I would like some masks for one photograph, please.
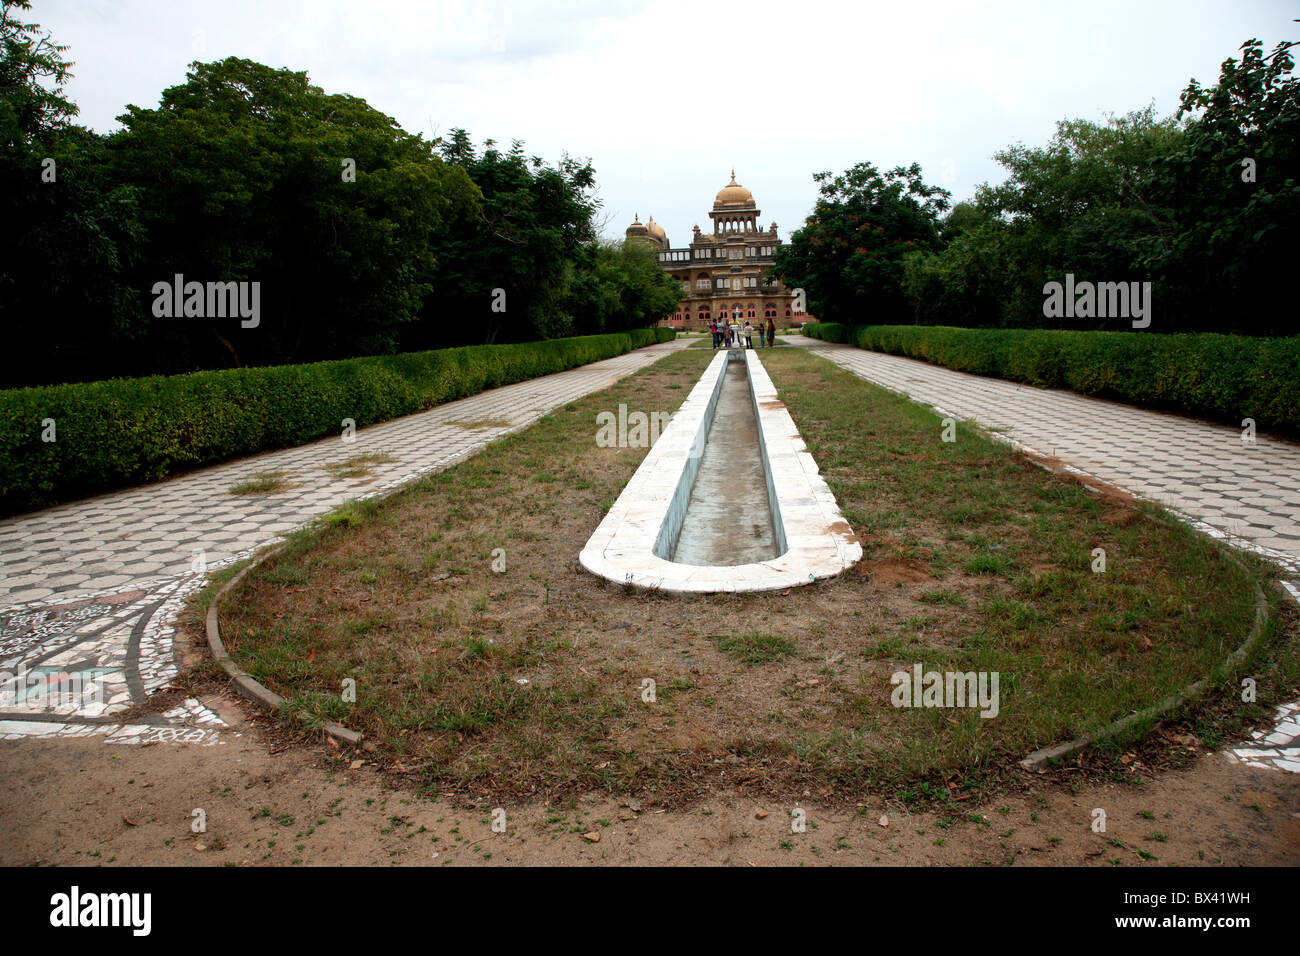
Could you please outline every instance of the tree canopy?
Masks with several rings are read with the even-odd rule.
[[[1072,273],[1078,281],[1151,282],[1154,298],[1152,331],[1208,331],[1293,335],[1297,330],[1287,265],[1294,256],[1296,222],[1300,209],[1300,85],[1294,77],[1290,43],[1282,43],[1268,56],[1257,39],[1243,43],[1241,58],[1224,61],[1218,83],[1208,89],[1191,80],[1175,116],[1161,119],[1149,108],[1098,122],[1077,119],[1058,122],[1055,137],[1044,147],[1011,146],[994,156],[1009,174],[1001,185],[980,187],[973,204],[958,206],[943,225],[943,248],[909,255],[904,286],[916,322],[972,326],[1129,328],[1124,318],[1049,318],[1043,315],[1043,286]]]
[[[505,152],[488,140],[480,151],[463,129],[429,142],[356,96],[323,91],[305,73],[237,58],[191,65],[183,83],[164,89],[156,107],[125,106],[118,131],[104,136],[74,124],[76,108],[63,93],[73,65],[40,26],[25,22],[26,0],[0,0],[0,170],[7,188],[0,198],[7,225],[0,248],[0,316],[10,337],[0,386],[249,365],[279,364],[474,343],[515,341],[647,326],[674,310],[681,290],[641,251],[606,245],[596,240],[595,168],[566,154],[553,166],[515,142]],[[247,326],[231,316],[157,314],[155,288],[180,276],[183,283],[258,283],[259,318]]]
[[[819,186],[819,200],[804,227],[792,234],[791,241],[779,248],[771,273],[791,287],[804,288],[812,312],[825,320],[887,322],[896,321],[906,314],[907,306],[902,289],[904,256],[913,251],[939,249],[939,216],[949,208],[949,192],[924,183],[918,163],[881,173],[874,165],[863,161],[837,177],[826,171],[813,175]]]

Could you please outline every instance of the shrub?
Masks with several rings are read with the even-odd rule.
[[[852,326],[835,323],[819,323],[805,328],[804,334],[882,352],[911,357],[964,372],[1022,382],[1045,388],[1060,388],[1130,403],[1212,418],[1239,426],[1244,418],[1254,418],[1258,428],[1300,435],[1300,337],[1276,338],[1211,334],[1152,334],[1129,332],[1001,329],[971,329],[937,326]]]
[[[23,511],[127,485],[157,480],[180,471],[273,449],[298,445],[339,432],[348,417],[359,427],[419,411],[487,389],[583,365],[676,337],[673,329],[652,329],[517,344],[477,346],[296,365],[235,369],[0,391],[0,514]],[[53,420],[55,442],[42,441],[46,420]]]

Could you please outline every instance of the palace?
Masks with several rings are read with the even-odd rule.
[[[750,191],[737,183],[733,169],[730,183],[718,192],[709,217],[713,223],[712,235],[703,233],[696,224],[689,247],[673,248],[663,228],[651,216],[645,224],[640,223],[638,215],[626,231],[626,239],[654,246],[663,269],[681,284],[684,296],[676,313],[666,317],[660,324],[682,329],[706,329],[711,319],[751,320],[756,326],[771,318],[781,327],[813,320],[796,301],[796,295],[778,280],[764,281],[764,273],[772,265],[777,248],[781,245],[775,221],[764,231],[758,223],[761,214]]]

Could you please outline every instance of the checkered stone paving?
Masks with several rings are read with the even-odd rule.
[[[801,336],[788,336],[781,341],[809,349],[862,378],[928,406],[944,417],[973,421],[994,437],[1022,450],[1061,462],[1067,471],[1085,479],[1089,477],[1156,502],[1205,533],[1271,559],[1285,570],[1287,590],[1300,602],[1300,445],[1258,434],[1253,442],[1242,441],[1242,429],[1057,390],[1050,390],[959,372],[910,359]],[[1234,757],[1250,764],[1300,772],[1295,703],[1283,708],[1275,731],[1256,735],[1270,746],[1231,751]]]
[[[347,441],[340,437],[242,459],[141,486],[0,521],[0,739],[102,735],[108,743],[179,742],[212,745],[231,732],[217,714],[192,697],[170,711],[126,722],[119,718],[177,679],[173,622],[186,597],[203,586],[212,570],[243,558],[345,502],[373,497],[472,455],[495,439],[529,425],[550,411],[610,385],[694,340],[679,339],[560,373],[492,390],[420,413],[358,430]],[[259,473],[279,471],[289,487],[269,495],[235,495],[230,488]],[[339,477],[325,466],[366,455],[385,455],[389,461],[371,463],[361,477]]]

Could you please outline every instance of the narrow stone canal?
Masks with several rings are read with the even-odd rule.
[[[769,560],[777,556],[775,534],[759,443],[759,432],[745,362],[733,360],[728,362],[715,413],[706,439],[700,466],[688,503],[672,560],[686,565],[729,566]]]

